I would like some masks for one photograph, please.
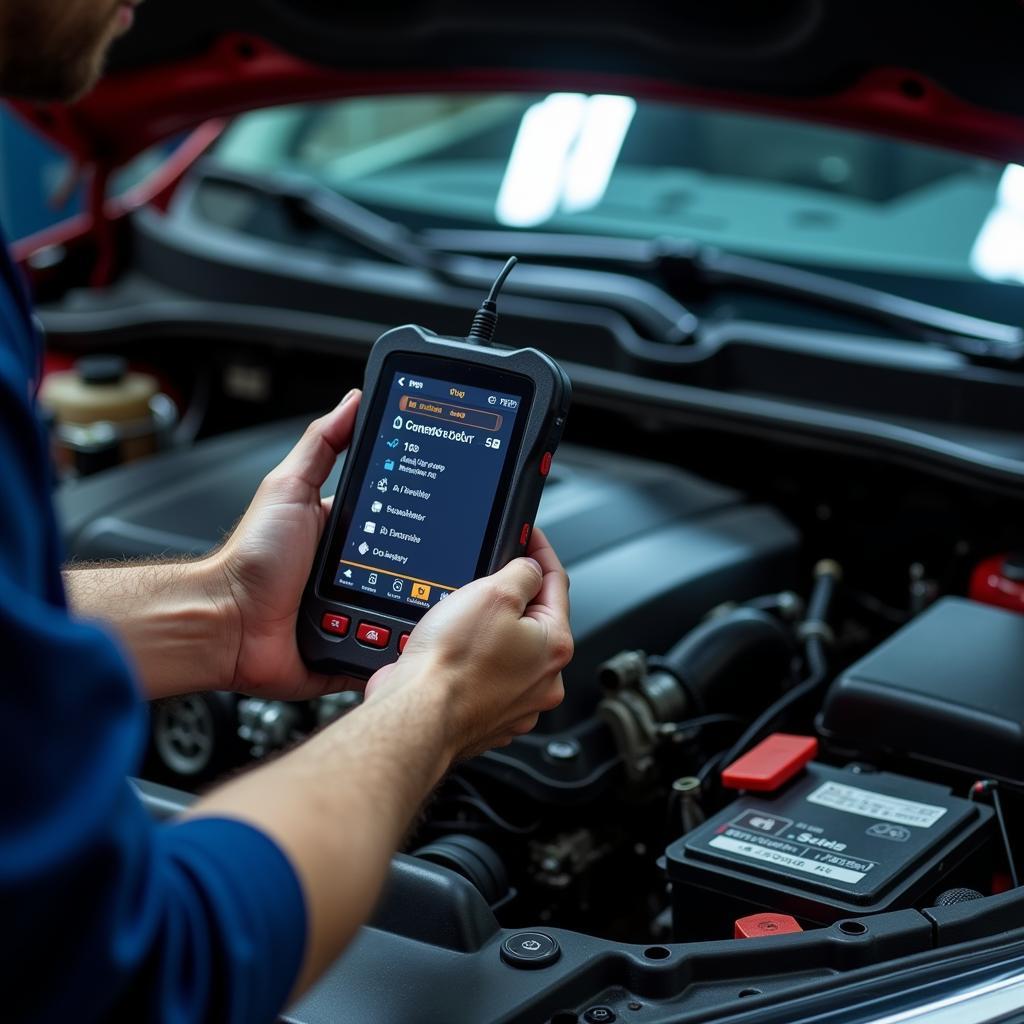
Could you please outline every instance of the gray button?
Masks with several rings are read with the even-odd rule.
[[[504,941],[501,948],[502,959],[511,966],[522,968],[537,968],[544,967],[556,961],[560,954],[560,947],[554,938],[543,932],[517,932]]]

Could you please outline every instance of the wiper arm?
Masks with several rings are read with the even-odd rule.
[[[694,298],[723,287],[735,286],[858,316],[893,329],[907,336],[982,360],[1008,364],[1024,359],[1024,330],[1016,326],[983,319],[829,276],[682,240],[668,239],[642,240],[610,237],[533,232],[437,230],[423,234],[437,248],[463,252],[498,252],[514,238],[517,251],[523,256],[614,266],[628,272],[659,275],[671,292]]]
[[[721,287],[736,286],[859,316],[919,339],[982,360],[1009,364],[1024,359],[1024,330],[776,262],[735,254],[713,247],[675,239],[640,240],[516,231],[434,230],[419,235],[308,178],[284,174],[269,175],[223,168],[208,160],[202,164],[202,177],[242,185],[294,207],[306,216],[378,256],[401,265],[420,268],[448,282],[479,288],[494,278],[492,264],[452,253],[490,253],[502,259],[512,250],[526,258],[616,265],[627,273],[545,266],[523,267],[508,292],[615,307],[635,322],[654,340],[676,345],[693,339],[700,327],[697,318],[672,294],[699,295]],[[666,290],[633,275],[652,272],[664,278]]]
[[[199,163],[197,169],[203,181],[220,182],[250,190],[277,202],[384,260],[405,266],[433,270],[441,254],[417,240],[411,230],[380,215],[303,175],[276,172],[270,174],[226,168],[207,157]]]
[[[283,173],[268,174],[225,168],[208,158],[198,168],[203,180],[224,182],[257,192],[293,209],[319,225],[386,261],[423,270],[445,282],[479,290],[492,284],[498,268],[491,261],[445,251],[429,242],[428,234],[419,235],[306,176]],[[507,296],[517,295],[599,306],[622,313],[652,340],[670,345],[691,341],[698,326],[696,317],[665,290],[632,274],[593,269],[533,264],[521,265],[503,293]],[[519,253],[519,241],[530,236],[509,232],[504,235],[505,250],[495,253],[502,263],[510,253]]]
[[[654,261],[661,272],[669,277],[680,275],[693,286],[705,289],[736,285],[776,296],[796,299],[828,309],[857,315],[933,344],[977,358],[1005,362],[1014,362],[1024,358],[1024,331],[1019,327],[976,317],[851,282],[769,261],[684,242],[662,241]]]

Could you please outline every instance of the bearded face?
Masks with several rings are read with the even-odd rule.
[[[115,39],[131,27],[136,0],[0,0],[0,94],[39,101],[72,101],[88,91],[100,76],[108,49]]]

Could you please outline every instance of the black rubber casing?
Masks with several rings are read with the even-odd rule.
[[[855,746],[875,757],[897,755],[958,770],[974,777],[994,777],[1015,786],[1024,786],[1024,691],[1021,686],[1021,667],[1024,663],[1024,617],[1016,613],[958,597],[944,597],[909,622],[878,647],[845,670],[828,690],[818,722],[822,735],[837,746]]]
[[[364,442],[364,431],[376,398],[385,361],[396,353],[453,360],[452,376],[457,380],[459,367],[472,364],[529,378],[534,390],[519,450],[511,456],[515,461],[508,489],[494,500],[502,505],[496,539],[482,575],[492,573],[526,551],[524,524],[532,527],[546,479],[541,466],[546,454],[553,455],[561,439],[571,400],[571,384],[565,372],[549,357],[534,349],[504,350],[480,347],[461,340],[440,337],[421,327],[410,325],[389,330],[376,341],[368,360],[364,383],[364,398],[356,422],[351,450],[355,453]],[[383,613],[321,593],[320,584],[348,487],[354,483],[353,474],[358,458],[348,458],[341,477],[329,522],[325,529],[301,604],[297,629],[299,650],[306,663],[316,671],[367,679],[383,665],[395,660],[400,637],[413,629],[418,619]],[[391,630],[390,641],[386,649],[370,648],[356,640],[357,623],[366,620]],[[346,636],[338,638],[319,629],[325,612],[348,616],[353,622]]]

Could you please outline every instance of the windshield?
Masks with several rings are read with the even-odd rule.
[[[1008,181],[1017,169],[993,161],[861,133],[771,117],[640,101],[622,95],[545,94],[407,95],[367,97],[252,112],[235,120],[218,146],[214,158],[233,170],[306,175],[393,219],[414,227],[515,228],[647,238],[673,236],[708,243],[733,251],[827,268],[875,270],[956,278],[1014,279],[1013,254],[1022,247],[1007,244]]]

